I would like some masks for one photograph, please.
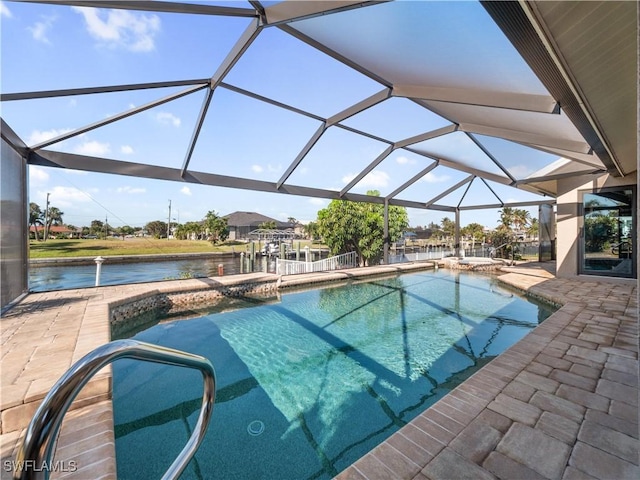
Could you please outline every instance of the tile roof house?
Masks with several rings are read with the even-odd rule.
[[[49,236],[52,237],[69,238],[80,237],[81,231],[77,229],[71,229],[66,226],[60,225],[51,225],[49,228]],[[44,237],[45,230],[45,226],[38,226],[37,231],[40,238]],[[29,232],[35,235],[36,231],[36,227],[32,225],[29,228]]]
[[[249,212],[237,211],[222,217],[227,220],[227,224],[229,229],[229,240],[239,240],[248,239],[251,231],[258,229],[260,225],[266,222],[275,222],[277,229],[284,230],[292,227],[289,223],[280,221],[255,212]]]

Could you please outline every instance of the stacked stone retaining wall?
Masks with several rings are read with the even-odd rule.
[[[176,314],[194,310],[203,305],[214,306],[221,301],[228,298],[236,298],[248,296],[268,296],[277,294],[277,282],[247,283],[223,286],[213,288],[174,292],[162,292],[155,290],[127,298],[119,302],[110,304],[109,318],[112,331],[117,330],[134,328],[139,324],[147,323],[153,318],[161,314]]]

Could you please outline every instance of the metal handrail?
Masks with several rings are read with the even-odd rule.
[[[196,369],[200,370],[203,376],[204,386],[203,401],[198,420],[194,430],[186,445],[163,476],[163,480],[178,478],[198,448],[207,429],[215,398],[215,372],[210,361],[201,356],[165,347],[129,339],[124,339],[111,342],[95,349],[77,362],[56,382],[35,413],[27,429],[24,440],[17,453],[15,479],[25,480],[48,479],[50,471],[46,468],[50,461],[63,418],[74,399],[89,379],[105,366],[120,358],[128,358]]]

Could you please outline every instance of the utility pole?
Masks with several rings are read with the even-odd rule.
[[[105,237],[103,238],[107,239],[108,235],[108,219],[106,215],[105,217],[105,226],[104,224],[105,232]]]
[[[45,214],[45,226],[44,237],[44,241],[47,241],[48,237],[49,229],[49,223],[48,219],[49,215],[49,199],[50,193],[47,193],[46,205]]]
[[[167,240],[169,240],[170,231],[171,227],[171,201],[169,198],[169,213],[168,217],[167,236]]]

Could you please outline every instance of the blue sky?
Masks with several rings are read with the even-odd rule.
[[[250,20],[153,13],[5,2],[0,3],[3,93],[204,78],[211,77]],[[235,190],[223,188],[30,166],[29,171],[29,199],[44,207],[49,192],[51,204],[63,210],[65,223],[81,226],[106,217],[111,225],[141,226],[151,220],[167,220],[170,199],[173,218],[181,222],[201,220],[209,209],[225,215],[237,210],[254,211],[283,221],[292,216],[305,223],[314,219],[327,200]],[[276,182],[321,123],[316,120],[219,88],[215,93],[189,168],[194,170]],[[265,29],[224,81],[326,118],[381,90],[380,85],[275,28]],[[181,167],[203,97],[201,91],[48,147],[55,150],[146,164]],[[182,87],[2,103],[2,116],[30,146],[178,91]],[[288,180],[290,184],[340,190],[386,148],[386,144],[337,128],[330,128]],[[347,125],[396,141],[448,125],[447,121],[403,98],[393,98],[343,122]],[[423,157],[402,149],[395,151],[353,189],[354,193],[374,189],[389,193],[431,163]],[[525,176],[556,158],[498,139],[484,138],[503,154],[502,163],[517,176]],[[408,200],[427,201],[468,175],[439,166],[399,196]],[[414,146],[445,155],[455,152],[464,163],[477,166],[487,161],[465,135],[456,133]],[[462,211],[462,225],[475,221],[494,228],[499,220],[497,210]],[[409,209],[411,226],[440,223],[446,212]],[[491,192],[478,180],[470,187],[465,203],[497,203]],[[490,185],[504,201],[526,201],[540,197],[498,185]],[[456,205],[465,189],[438,203]],[[487,21],[481,8],[473,6],[467,13]]]

